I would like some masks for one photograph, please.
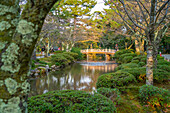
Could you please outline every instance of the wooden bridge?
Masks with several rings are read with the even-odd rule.
[[[117,50],[111,49],[83,49],[85,50],[81,50],[82,55],[83,54],[86,54],[87,56],[87,62],[91,56],[89,55],[92,54],[96,56],[96,54],[105,54],[105,60],[108,61],[110,60],[110,55],[114,55],[116,51]]]
[[[82,52],[80,53],[87,54],[91,53],[102,54],[115,54],[116,50],[112,49],[85,49],[80,51]]]

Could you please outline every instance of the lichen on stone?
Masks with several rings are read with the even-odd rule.
[[[5,46],[7,42],[0,42],[0,50],[4,49]]]
[[[6,21],[1,21],[0,24],[0,31],[3,31],[10,28],[12,26]]]
[[[18,72],[20,68],[20,65],[17,59],[18,58],[17,55],[18,57],[18,52],[19,48],[18,45],[14,44],[16,43],[11,43],[4,53],[2,55],[2,60],[0,60],[4,63],[1,67],[2,70],[4,71],[8,71],[12,73]]]
[[[17,81],[11,78],[7,78],[6,80],[5,78],[5,84],[9,93],[12,94],[16,93],[18,86],[17,82],[15,82]]]

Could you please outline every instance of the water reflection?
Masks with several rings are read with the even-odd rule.
[[[34,79],[36,80],[31,80],[31,91],[30,96],[41,94],[45,93],[49,91],[58,90],[70,89],[73,90],[81,90],[89,92],[96,90],[96,83],[98,78],[101,74],[111,72],[115,70],[116,64],[107,64],[100,66],[101,65],[82,64],[76,63],[75,65],[69,66],[61,71],[50,72],[48,76],[42,78]]]

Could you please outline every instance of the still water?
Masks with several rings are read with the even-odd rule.
[[[96,90],[96,83],[99,76],[105,73],[113,72],[117,64],[113,63],[93,62],[89,63],[76,63],[72,65],[67,67],[64,69],[60,71],[50,72],[47,76],[40,78],[36,78],[38,79],[31,80],[31,89],[30,96],[32,96],[42,94],[48,92],[48,91],[59,90],[71,89],[72,90],[81,90],[89,92],[92,92]]]

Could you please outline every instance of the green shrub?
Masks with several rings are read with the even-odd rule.
[[[78,55],[76,59],[78,60],[82,60],[83,58],[83,54],[81,52],[81,48],[72,48],[71,52],[79,54]]]
[[[170,72],[170,65],[157,65],[157,68],[160,69],[164,70],[168,72]]]
[[[37,62],[41,61],[37,58],[36,61]]]
[[[139,67],[139,65],[135,63],[129,63],[120,65],[119,66],[115,68],[115,71],[121,70],[121,69],[134,68]]]
[[[63,53],[63,51],[59,50],[57,51],[53,52],[57,54],[58,53]]]
[[[102,88],[98,88],[97,91],[97,93],[103,94],[102,95],[107,97],[108,98],[109,98],[115,103],[119,104],[120,100],[121,99],[119,90],[115,88],[114,89],[101,87]]]
[[[170,62],[169,62],[165,60],[161,59],[162,60],[158,60],[158,65],[170,65]]]
[[[48,64],[44,61],[39,61],[40,64]]]
[[[116,51],[115,55],[114,53],[115,58],[118,58],[122,55],[128,53],[132,53],[134,51],[131,49],[126,49],[128,50],[123,49],[123,50]]]
[[[120,70],[117,72],[124,71],[122,72],[127,72],[133,75],[136,79],[136,80],[140,80],[145,81],[146,70],[147,69],[143,67],[139,67],[137,68],[128,68]],[[144,76],[144,78],[141,77]]]
[[[154,74],[153,72],[154,80],[156,80],[158,82],[163,82],[164,80],[168,80],[169,75],[170,77],[170,72],[165,71],[167,70],[158,69],[154,69]]]
[[[55,63],[56,66],[60,66],[61,64],[58,62]]]
[[[60,65],[63,64],[67,64],[68,62],[68,60],[60,53],[58,54],[52,55],[51,58],[51,62],[53,65],[56,64],[57,61]]]
[[[131,60],[137,60],[141,61],[141,59],[146,59],[146,56],[139,55],[135,57]]]
[[[122,63],[130,63],[133,58],[132,56],[125,56],[122,61]]]
[[[33,60],[32,59],[31,68],[35,68],[35,61]]]
[[[78,57],[78,53],[68,52],[63,52],[63,54],[67,54],[73,57],[75,58],[73,59],[77,59]]]
[[[137,82],[136,81],[135,77],[131,74],[126,72],[120,71],[118,72],[105,74],[100,76],[99,77],[96,84],[97,88],[104,87],[109,88],[113,88],[121,86],[126,86],[130,84],[131,83]]]
[[[129,60],[130,57],[130,59],[132,58],[137,55],[134,53],[125,53],[121,55],[115,60],[119,63],[126,63],[126,58],[127,56],[127,60]],[[127,61],[128,62],[132,61],[130,60],[131,61]],[[125,60],[122,59],[124,59],[125,57]]]
[[[138,64],[139,62],[139,60],[132,60],[131,64],[132,63],[134,63]]]
[[[137,65],[139,64],[133,63],[126,63],[128,64],[123,64],[121,65],[121,69],[132,68],[140,67]]]
[[[163,109],[168,106],[169,100],[170,102],[169,96],[170,98],[170,91],[160,88],[150,85],[144,85],[140,87],[139,93],[139,97],[142,104],[146,104],[157,108],[157,110],[159,109]]]
[[[163,57],[159,55],[157,55],[157,60],[164,60],[164,57]]]
[[[146,56],[145,58],[141,58],[140,62],[142,62],[146,63],[147,59]]]
[[[46,67],[46,64],[38,64],[37,67]]]
[[[54,91],[46,93],[42,95],[34,96],[28,99],[28,112],[31,113],[104,113],[102,112],[108,113],[112,113],[116,112],[116,109],[112,101],[109,99],[100,94],[96,93],[94,94],[90,94],[83,91],[78,91],[65,90],[61,91]]]
[[[74,60],[74,56],[73,58],[71,55],[65,53],[61,54],[68,60],[71,62],[75,61]]]
[[[140,62],[137,64],[141,67],[142,67],[147,64],[144,62]]]

